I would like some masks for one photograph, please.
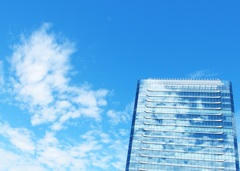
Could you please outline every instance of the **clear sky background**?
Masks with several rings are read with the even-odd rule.
[[[180,78],[209,79],[217,78],[232,81],[233,87],[237,125],[240,123],[240,84],[239,80],[240,58],[240,2],[236,0],[171,0],[165,1],[155,0],[121,1],[91,0],[87,1],[71,0],[66,1],[48,0],[35,1],[29,0],[18,1],[8,0],[1,0],[0,7],[0,131],[0,170],[39,171],[71,171],[111,171],[124,170],[127,152],[133,105],[136,89],[137,81],[142,78]]]

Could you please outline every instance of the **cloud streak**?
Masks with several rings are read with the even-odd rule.
[[[197,71],[196,71],[188,75],[188,78],[192,79],[207,78],[213,78],[217,76],[219,74],[209,72],[208,70],[199,70]]]

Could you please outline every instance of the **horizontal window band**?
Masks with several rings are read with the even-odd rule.
[[[219,99],[222,97],[220,96],[189,96],[175,95],[152,95],[146,94],[147,97],[171,97],[186,98],[200,98],[215,99]]]
[[[199,134],[197,133],[206,134],[206,133],[209,134],[214,134],[212,135],[219,134],[223,134],[223,132],[193,132],[179,131],[165,130],[155,130],[143,128],[143,130],[147,131],[158,132],[174,132],[189,133],[194,133]]]
[[[213,148],[223,148],[226,146],[221,145],[223,146],[212,146],[202,145],[190,144],[186,144],[172,143],[166,143],[154,142],[144,141],[140,141],[144,144],[151,144],[162,145],[166,145],[181,146],[185,146],[198,147]]]
[[[188,109],[203,110],[220,110],[223,108],[204,108],[190,107],[186,107],[172,106],[154,106],[144,105],[148,108],[164,108],[179,109]]]
[[[213,90],[208,91],[204,90],[183,90],[185,91],[181,90],[161,90],[151,89],[147,89],[147,91],[152,92],[185,92],[190,93],[188,92],[199,93],[221,93],[221,91],[219,90],[215,90],[211,91]]]
[[[149,155],[151,156],[143,154],[138,154],[142,157],[146,157],[159,158],[173,159],[182,160],[189,160],[202,161],[217,162],[223,162],[226,160],[216,160],[206,159],[202,159],[188,158],[173,157],[171,156],[161,156]]]
[[[156,118],[144,116],[145,119],[154,120],[173,120],[188,121],[194,121],[199,122],[197,121],[202,122],[222,122],[223,120],[222,119],[216,120],[208,120],[194,119],[195,118],[190,119],[182,118],[184,119],[180,118],[157,118],[159,117]]]
[[[143,137],[156,138],[160,138],[175,139],[181,139],[192,140],[196,140],[211,141],[223,141],[224,139],[223,138],[213,139],[199,138],[193,138],[183,137],[181,136],[177,137],[163,136],[158,136],[146,135],[142,134]]]
[[[204,114],[199,113],[201,114],[187,113],[182,113],[168,112],[159,112],[145,111],[147,110],[143,111],[146,113],[155,114],[172,114],[179,115],[177,114],[182,115],[195,115],[210,116],[221,116],[224,114],[220,113],[216,113]]]
[[[209,153],[203,152],[198,152],[186,151],[172,150],[164,150],[160,149],[146,148],[141,147],[141,150],[154,151],[169,152],[185,153],[191,153],[198,154],[202,154],[217,155],[222,155],[225,153],[215,153],[217,152],[213,153],[207,152]]]
[[[138,168],[139,171],[157,171],[154,169],[148,169]],[[235,171],[235,169],[227,168],[228,169],[225,168],[223,169],[219,169],[222,170],[227,170],[230,171],[228,170]],[[211,168],[214,170],[215,171],[215,168]],[[184,165],[183,167],[185,167]]]
[[[205,126],[197,125],[183,125],[177,124],[179,125],[173,124],[157,124],[144,122],[143,124],[146,125],[163,126],[170,126],[183,127],[187,127],[202,128],[219,128],[217,129],[222,128],[224,127],[222,126],[214,126],[208,125],[210,126],[203,125]]]
[[[184,167],[188,168],[189,167],[195,168],[210,169],[220,169],[222,170],[226,168],[224,167],[213,167],[207,166],[193,165],[186,165],[176,164],[162,163],[157,163],[149,162],[139,161],[139,163],[144,164],[158,165],[169,166],[173,166]]]
[[[199,125],[183,125],[177,124],[179,125],[173,124],[157,124],[145,122],[143,122],[144,125],[148,125],[161,126],[170,126],[183,127],[187,127],[202,128],[223,128],[223,126],[214,126],[208,125],[210,126],[206,125],[208,126],[204,125],[203,126]]]
[[[155,100],[150,100],[146,99],[147,102],[151,102],[166,103],[179,103],[194,104],[220,104],[223,102],[201,102],[187,101],[169,101]]]

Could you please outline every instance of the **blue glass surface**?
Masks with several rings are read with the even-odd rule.
[[[237,144],[232,93],[231,83],[227,81],[215,80],[173,80],[148,79],[139,81],[137,91],[131,131],[127,162],[126,167],[126,171],[153,171],[168,170],[179,171],[209,171],[213,170],[238,171],[239,169],[237,149]]]

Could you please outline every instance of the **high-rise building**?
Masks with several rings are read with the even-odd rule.
[[[126,167],[126,171],[222,171],[239,171],[237,142],[235,125],[233,99],[231,82],[218,80],[203,80],[145,79],[138,82],[130,139]]]

